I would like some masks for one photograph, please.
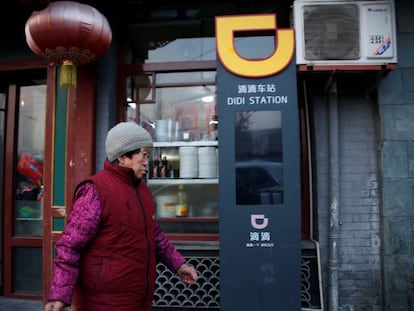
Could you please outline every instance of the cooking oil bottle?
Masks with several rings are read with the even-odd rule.
[[[184,187],[181,183],[178,188],[177,198],[176,213],[176,217],[186,217],[188,216],[188,212],[187,197],[185,192]]]

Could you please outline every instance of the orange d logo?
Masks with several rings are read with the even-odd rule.
[[[276,29],[276,14],[265,14],[263,15],[253,15],[231,16],[216,17],[216,45],[218,56],[221,62],[226,69],[236,75],[252,78],[264,77],[274,75],[283,70],[287,67],[293,58],[295,46],[294,33],[294,29]],[[245,31],[251,32],[258,31],[267,31],[269,30],[275,30],[275,51],[268,58],[258,59],[247,59],[240,56],[237,52],[234,46],[234,33]]]

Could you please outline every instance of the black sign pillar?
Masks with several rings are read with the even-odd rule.
[[[236,74],[219,54],[217,65],[217,73],[219,136],[219,165],[220,247],[220,303],[222,311],[295,311],[301,309],[300,297],[301,291],[300,279],[301,259],[300,168],[299,117],[297,101],[296,67],[294,61],[290,61],[285,68],[276,74],[263,77],[247,77],[240,73]],[[216,20],[216,31],[220,31]],[[221,36],[217,36],[217,46]]]

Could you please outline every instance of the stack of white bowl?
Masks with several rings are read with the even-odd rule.
[[[179,172],[180,178],[197,178],[198,176],[198,158],[197,147],[193,146],[184,146],[179,148],[180,170]]]
[[[159,142],[163,142],[176,140],[175,139],[175,128],[176,122],[171,119],[161,119],[155,121],[155,140]]]
[[[217,176],[217,149],[214,147],[208,146],[204,146],[206,147],[199,147],[198,150],[198,176],[201,178],[216,178]]]

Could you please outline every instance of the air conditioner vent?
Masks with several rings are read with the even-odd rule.
[[[347,4],[349,5],[326,5],[322,6],[318,5],[309,5],[304,8],[303,14],[304,24],[305,58],[309,60],[355,60],[360,58],[359,37],[360,30],[358,5]]]
[[[340,0],[333,1],[325,0],[295,0],[293,6],[293,17],[296,39],[296,63],[310,68],[315,66],[322,70],[325,64],[327,69],[337,66],[344,70],[357,70],[368,65],[373,68],[384,68],[384,65],[397,63],[395,13],[394,0],[376,0],[362,1]]]

